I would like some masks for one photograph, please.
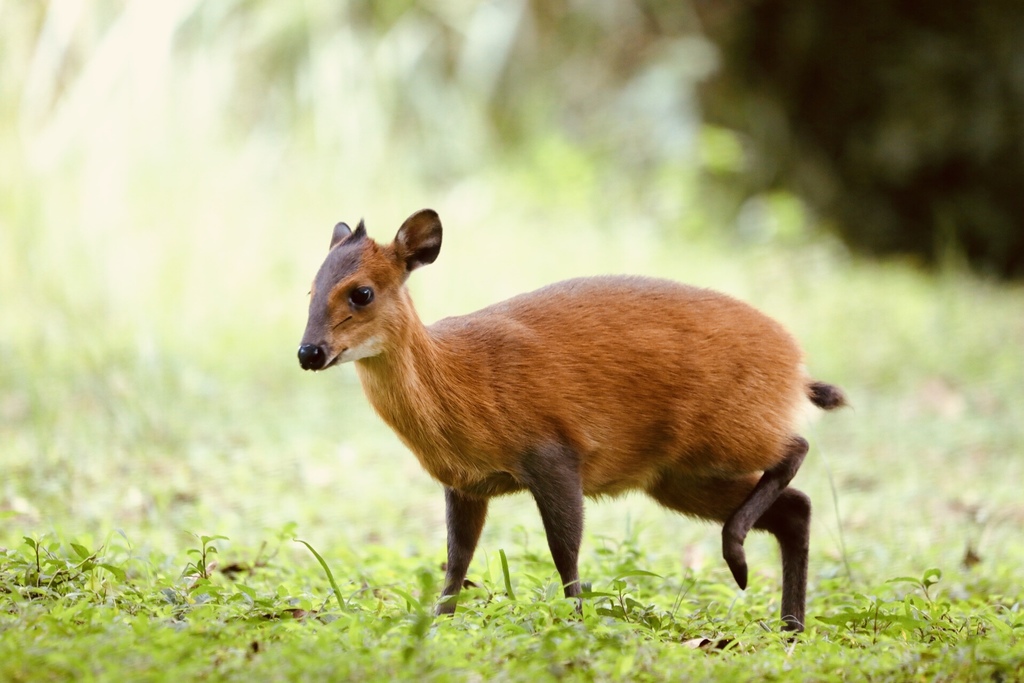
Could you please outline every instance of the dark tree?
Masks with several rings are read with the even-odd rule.
[[[924,0],[854,0],[809,2],[797,0],[701,0],[697,3],[708,35],[722,49],[722,67],[700,93],[706,119],[740,131],[749,142],[754,160],[749,191],[786,187],[804,198],[852,247],[874,254],[913,254],[932,264],[955,249],[979,270],[1007,277],[1024,277],[1024,1],[994,0],[979,3]]]

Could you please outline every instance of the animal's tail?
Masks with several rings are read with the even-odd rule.
[[[822,382],[815,381],[807,384],[807,395],[811,402],[822,409],[830,411],[847,405],[846,397],[843,391],[838,387]]]

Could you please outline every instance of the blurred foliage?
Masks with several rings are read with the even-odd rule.
[[[549,2],[514,0],[278,4],[243,0],[209,3],[175,0],[155,6],[142,2],[55,0],[49,3],[2,4],[3,120],[24,155],[26,171],[48,179],[62,169],[124,185],[140,164],[167,168],[169,158],[192,154],[200,164],[228,143],[268,169],[289,169],[295,159],[316,155],[357,195],[400,179],[441,189],[500,169],[550,201],[565,196],[597,215],[637,197],[650,207],[650,218],[668,230],[709,230],[691,188],[702,142],[694,88],[715,66],[714,50],[698,33],[698,20],[687,3]]]
[[[854,247],[873,254],[905,253],[935,264],[962,253],[978,270],[1002,276],[1024,277],[1024,3],[1014,0],[979,3],[945,3],[879,0],[814,3],[768,0],[751,1],[698,2],[707,31],[723,51],[723,66],[701,92],[709,120],[741,131],[753,155],[744,182],[752,193],[769,188],[788,188],[803,197]]]
[[[740,239],[790,239],[810,223],[794,192],[851,245],[870,253],[910,253],[934,263],[962,254],[981,270],[1005,276],[1024,276],[1024,137],[1020,131],[1024,114],[1024,6],[1015,0],[975,5],[859,0],[855,3],[603,1],[447,0],[281,4],[250,0],[145,2],[58,0],[0,5],[0,115],[24,156],[22,170],[45,174],[59,168],[128,185],[140,161],[157,166],[184,149],[198,160],[227,141],[272,173],[315,154],[355,197],[402,179],[446,188],[501,167],[536,195],[573,201],[599,223],[623,203],[644,205],[648,220],[671,232],[706,233],[732,212]],[[114,207],[116,196],[93,201]],[[714,126],[699,123],[701,108]]]

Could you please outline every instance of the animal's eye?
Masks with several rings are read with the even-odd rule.
[[[362,286],[352,290],[349,295],[349,301],[355,306],[360,307],[364,307],[370,304],[374,298],[374,292],[370,287]]]

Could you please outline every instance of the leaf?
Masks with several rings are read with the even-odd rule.
[[[923,585],[920,579],[913,577],[905,576],[888,579],[885,583],[889,584],[904,583],[910,583],[920,587]]]
[[[255,602],[257,595],[255,590],[248,586],[241,584],[236,583],[235,586],[236,590],[243,594]]]
[[[1003,635],[1011,635],[1015,627],[1020,625],[1014,625],[1012,626],[1001,619],[995,618],[997,619],[992,619],[987,622],[988,624]]]
[[[78,556],[80,560],[85,560],[90,558],[92,554],[87,548],[82,545],[75,543],[70,543],[71,547]]]
[[[615,603],[611,603],[608,607],[600,607],[596,610],[599,615],[612,617],[621,620],[625,620],[625,613],[621,607]]]
[[[215,585],[206,579],[199,579],[195,584],[191,591],[191,594],[196,597],[201,596],[208,596],[212,598],[219,598],[223,593],[223,589]]]
[[[122,582],[126,580],[126,572],[120,567],[106,563],[100,563],[95,566],[101,567],[111,573],[118,580]]]
[[[656,631],[661,629],[662,621],[660,617],[654,614],[648,614],[643,617],[643,620],[651,629]]]
[[[209,536],[203,535],[199,537],[201,542],[204,545],[216,540],[228,540],[228,537],[221,535],[217,535]]]
[[[646,606],[638,601],[630,597],[626,597],[624,601],[627,607],[628,607],[632,610],[643,610]]]
[[[418,613],[424,611],[421,602],[407,592],[397,588],[391,587],[388,590],[402,598],[407,602],[407,609],[411,612],[416,612]]]
[[[892,624],[896,624],[910,630],[924,627],[928,625],[927,621],[908,616],[901,615],[885,614],[884,616],[884,620]]]
[[[930,568],[924,572],[920,583],[925,587],[929,587],[940,581],[942,576],[942,571],[937,568]]]

